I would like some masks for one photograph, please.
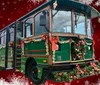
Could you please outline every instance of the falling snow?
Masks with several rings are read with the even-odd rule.
[[[100,6],[100,0],[99,0],[95,2],[96,7],[97,6]]]
[[[98,18],[98,22],[100,23],[100,18]]]
[[[78,1],[88,5],[92,4],[93,0],[80,0]]]
[[[43,1],[44,0],[28,0],[28,2],[36,3],[37,1],[39,3]]]
[[[93,3],[93,1],[95,1],[95,0],[79,0],[78,1],[84,4],[90,5],[93,4],[94,5],[98,7],[99,5],[100,7],[100,0],[96,0],[96,1],[94,4]]]

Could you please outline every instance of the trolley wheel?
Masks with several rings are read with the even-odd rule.
[[[41,84],[45,83],[46,81],[46,79],[44,75],[43,74],[44,72],[42,70],[42,74],[41,78],[42,79],[38,78],[38,69],[36,65],[35,66],[33,61],[31,61],[28,66],[27,68],[27,72],[28,76],[33,83],[34,84],[38,85]]]

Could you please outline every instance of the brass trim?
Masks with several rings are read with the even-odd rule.
[[[67,33],[60,33],[52,32],[52,36],[64,36],[73,37],[71,36],[76,37],[77,37],[81,36],[85,38],[88,36],[80,34]]]
[[[45,49],[42,49],[38,50],[25,50],[25,52],[46,52],[46,50]]]
[[[53,62],[53,64],[62,63],[67,63],[72,61],[67,60],[69,61],[63,61]]]
[[[80,62],[86,60],[93,60],[93,58],[89,58],[91,59],[86,59],[82,60],[70,61],[73,62]]]
[[[36,54],[38,55],[34,54],[36,55],[32,54],[26,54],[21,56],[24,57],[22,56],[26,57],[39,58],[48,58],[50,56],[46,55],[40,55]]]

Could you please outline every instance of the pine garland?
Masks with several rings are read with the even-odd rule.
[[[76,65],[76,68],[72,70],[71,72],[68,73],[68,72],[55,72],[53,74],[54,75],[54,81],[56,81],[56,82],[63,82],[63,81],[71,82],[72,80],[76,80],[76,79],[84,78],[84,77],[92,76],[92,75],[97,75],[100,74],[100,65],[99,64],[97,65],[95,64],[96,66],[95,66],[98,70],[94,69],[94,67],[90,65],[89,66],[86,66],[84,68],[81,68],[79,66],[80,70],[79,69],[77,69],[77,65]],[[82,70],[80,71],[80,70]],[[82,71],[82,72],[81,72]],[[82,73],[83,72],[83,73]]]
[[[7,47],[5,46],[7,45],[4,44],[0,45],[0,49]]]

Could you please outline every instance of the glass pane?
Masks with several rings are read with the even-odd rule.
[[[89,18],[87,21],[88,26],[87,30],[88,28],[88,37],[92,38],[90,37],[92,37],[91,34],[92,36],[91,31],[91,22]]]
[[[85,27],[86,29],[85,24],[85,16],[84,15],[76,14],[78,15],[74,15],[75,19],[75,24],[74,29],[75,27],[75,33],[80,34],[84,34],[85,36]]]
[[[48,11],[43,11],[41,12],[35,16],[35,35],[37,35],[41,34],[49,32],[48,31],[48,25],[49,27],[48,22]],[[46,17],[46,26],[40,26],[40,17],[41,15],[45,15]]]
[[[1,44],[6,44],[6,31],[3,31],[1,34]]]
[[[29,37],[32,36],[32,20],[34,19],[30,18],[32,19],[28,19],[25,23],[25,29],[26,33],[25,31],[25,37]]]
[[[70,32],[71,34],[71,11],[61,11],[53,10],[53,30],[51,31],[56,32],[65,32],[63,33]]]
[[[21,22],[19,23],[17,23],[17,39],[21,40],[23,37],[23,23]]]
[[[9,30],[9,39],[10,43],[12,41],[14,41],[14,28],[12,26]]]

